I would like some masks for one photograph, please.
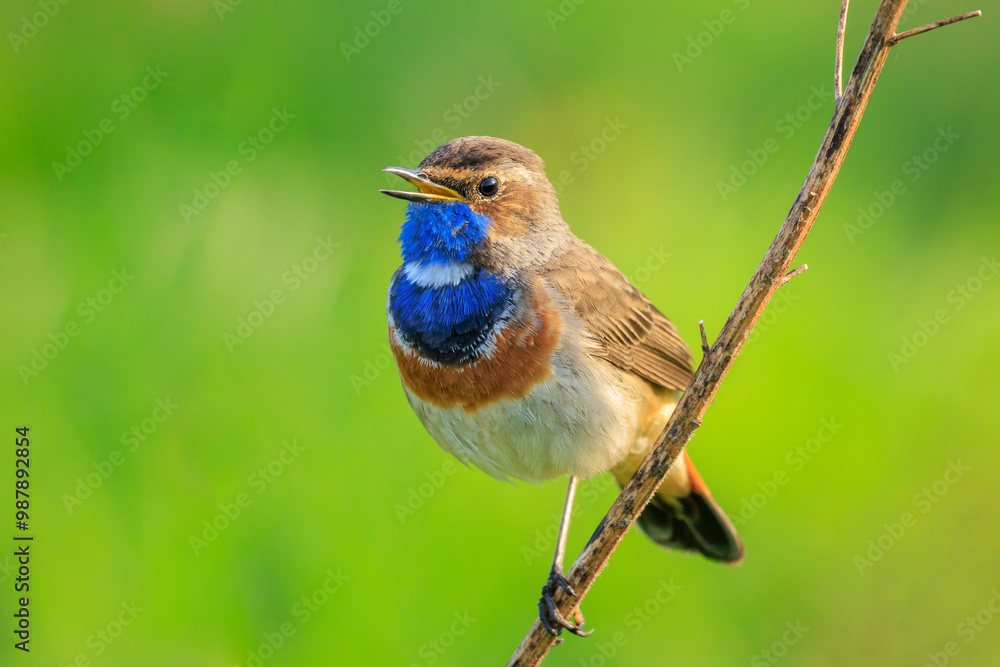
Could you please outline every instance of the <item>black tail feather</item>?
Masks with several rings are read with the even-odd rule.
[[[657,494],[643,511],[638,520],[638,525],[653,541],[667,548],[696,551],[713,560],[731,564],[740,564],[745,553],[743,544],[732,524],[710,495],[692,493],[680,498],[665,498]]]

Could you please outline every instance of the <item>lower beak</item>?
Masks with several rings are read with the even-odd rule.
[[[397,175],[415,185],[420,190],[418,192],[391,190],[379,190],[384,194],[411,201],[425,203],[429,202],[450,201],[466,202],[465,198],[456,191],[444,186],[432,182],[423,172],[395,167],[386,167],[382,171]]]

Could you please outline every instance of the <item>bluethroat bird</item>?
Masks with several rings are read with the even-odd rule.
[[[414,171],[390,166],[383,170],[409,181],[418,191],[381,190],[409,202],[400,236],[403,264],[391,278],[387,301],[388,335],[406,397],[423,426],[445,451],[501,480],[513,478],[534,483],[569,475],[569,484],[554,561],[539,604],[541,621],[555,635],[562,628],[583,635],[583,616],[566,620],[551,601],[558,586],[574,596],[563,572],[565,542],[577,481],[609,470],[621,486],[627,482],[659,434],[692,376],[692,355],[673,324],[603,256],[572,233],[562,218],[555,193],[537,154],[515,143],[491,137],[464,137],[437,147]],[[740,563],[745,549],[731,522],[714,500],[686,452],[675,463],[637,523],[652,540],[665,547],[698,552],[715,561]]]

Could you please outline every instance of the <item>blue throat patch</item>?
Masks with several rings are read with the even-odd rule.
[[[413,283],[402,268],[394,275],[389,294],[389,310],[403,339],[428,359],[445,364],[459,364],[473,361],[490,336],[496,323],[502,318],[513,295],[513,287],[500,277],[483,268],[475,267],[461,282],[433,287],[426,287]],[[410,203],[399,239],[404,262],[424,265],[466,263],[486,240],[490,222],[488,218],[472,211],[465,203]]]
[[[406,217],[399,236],[404,262],[421,262],[434,263],[467,261],[474,250],[481,246],[487,238],[490,221],[488,217],[476,213],[466,204],[458,202],[410,203],[407,208]]]

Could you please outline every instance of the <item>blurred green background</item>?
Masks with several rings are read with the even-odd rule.
[[[0,550],[1,663],[43,665],[503,665],[533,621],[565,484],[507,485],[451,462],[412,416],[386,351],[385,290],[399,259],[396,239],[404,205],[379,194],[383,165],[409,166],[446,138],[484,133],[517,141],[543,156],[573,230],[609,257],[695,342],[699,318],[717,333],[790,207],[829,120],[837,2],[787,4],[728,0],[709,3],[418,3],[134,2],[50,4],[17,0],[0,8],[6,44],[0,51],[0,334],[0,428],[30,425],[32,441],[31,655],[12,649],[13,549]],[[998,396],[1000,301],[997,169],[1000,31],[990,4],[985,17],[908,40],[892,52],[844,168],[799,258],[811,269],[784,289],[738,361],[691,445],[694,459],[747,542],[747,562],[735,570],[660,549],[638,534],[628,536],[584,604],[593,638],[570,638],[547,659],[552,665],[997,664],[1000,624],[987,606],[1000,587]],[[600,478],[583,486],[569,546],[576,554],[617,494]],[[975,2],[914,2],[903,29],[981,7]],[[845,60],[852,65],[877,3],[852,3]],[[13,443],[2,458],[2,539],[13,537]]]

